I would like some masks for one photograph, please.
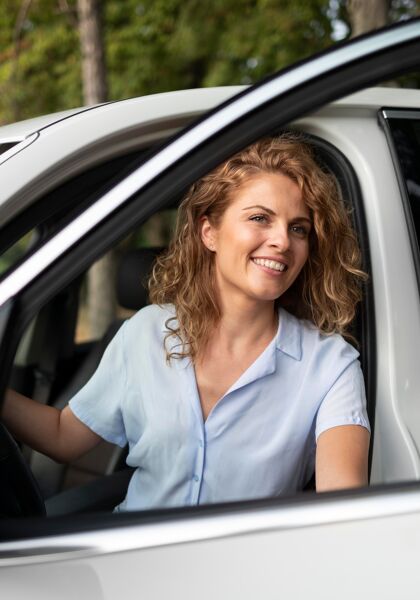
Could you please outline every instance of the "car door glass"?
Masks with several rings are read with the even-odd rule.
[[[33,246],[35,246],[39,237],[39,232],[37,227],[24,234],[20,239],[19,239],[5,250],[0,256],[0,276],[9,271],[16,263],[22,259]]]

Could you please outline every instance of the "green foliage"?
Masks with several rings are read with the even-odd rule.
[[[15,30],[20,4],[9,0],[0,4],[0,30],[3,34],[0,38],[0,123],[64,109],[79,105],[82,101],[80,75],[79,45],[77,31],[67,16],[58,12],[55,0],[34,0],[23,23],[17,40]]]
[[[346,24],[345,0],[104,0],[102,4],[110,100],[177,89],[205,86],[252,83],[296,61],[323,49],[332,43],[333,21],[338,18]],[[21,0],[1,0],[0,5],[0,124],[41,114],[77,106],[83,103],[82,94],[79,41],[77,27],[76,0],[33,0],[18,32],[16,26]],[[397,20],[414,14],[417,4],[415,0],[392,0],[392,19]]]
[[[308,0],[299,3],[289,0],[107,0],[103,2],[104,29],[110,100],[170,90],[212,85],[250,83],[330,44],[331,25],[326,13],[324,0]],[[14,0],[2,0],[0,9],[0,124],[82,104],[79,43],[76,23],[76,0],[67,1],[70,11],[64,13],[58,0],[33,0],[18,35],[16,25],[20,4]]]
[[[212,85],[250,83],[330,44],[331,24],[325,12],[325,1],[313,0],[297,3],[290,0],[192,0],[181,2],[177,0],[144,0],[140,3],[132,0],[124,3],[107,2],[107,47],[112,97],[117,98],[153,92]]]

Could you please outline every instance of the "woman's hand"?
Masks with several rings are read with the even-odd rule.
[[[357,425],[345,425],[331,428],[323,432],[318,439],[316,453],[316,491],[320,492],[364,486],[368,485],[368,456],[370,437],[369,431],[364,427]]]

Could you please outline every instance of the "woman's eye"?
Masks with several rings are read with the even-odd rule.
[[[262,223],[267,222],[267,216],[262,214],[257,214],[259,215],[254,215],[250,217],[250,221],[251,220],[255,222]]]
[[[308,234],[307,228],[305,226],[299,225],[292,225],[291,227],[291,231],[301,236],[307,236]]]

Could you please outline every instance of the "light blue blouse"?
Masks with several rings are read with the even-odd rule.
[[[90,428],[106,440],[129,448],[127,464],[136,468],[129,485],[126,498],[116,510],[135,510],[249,499],[292,493],[303,488],[313,472],[317,437],[325,430],[338,425],[355,424],[369,429],[363,379],[356,350],[338,335],[324,336],[309,322],[298,320],[281,308],[277,334],[263,352],[220,399],[204,423],[193,366],[188,358],[166,362],[163,341],[166,332],[165,321],[174,315],[174,307],[151,305],[141,310],[123,325],[109,345],[95,374],[69,403],[74,414]]]

